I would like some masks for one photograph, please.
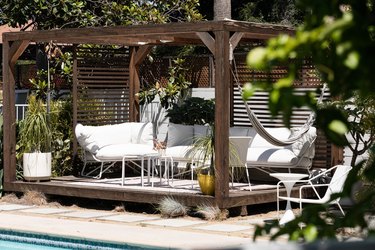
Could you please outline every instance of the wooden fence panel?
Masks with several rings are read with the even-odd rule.
[[[76,51],[77,59],[77,122],[87,125],[100,125],[121,123],[129,121],[129,50],[126,48],[119,49],[107,48],[83,48],[79,47]]]

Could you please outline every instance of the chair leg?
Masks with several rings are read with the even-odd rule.
[[[277,186],[277,219],[280,220],[279,207],[279,186]]]
[[[250,180],[248,168],[246,168],[246,173],[248,181],[250,191],[252,191]]]
[[[192,163],[191,166],[191,185],[193,190],[194,186],[194,180],[193,176],[194,172],[193,174],[194,169],[193,164],[195,163]]]
[[[84,163],[83,167],[81,171],[81,176],[85,176],[84,172],[87,164],[87,161],[84,161]]]
[[[340,210],[343,215],[344,217],[345,215],[345,213],[342,208],[340,204],[338,203],[340,202],[336,202],[336,203]]]
[[[101,179],[103,171],[104,163],[105,162],[102,162],[100,167],[100,171],[98,177],[98,179]]]
[[[232,190],[234,186],[234,167],[231,167],[231,172],[232,186]]]

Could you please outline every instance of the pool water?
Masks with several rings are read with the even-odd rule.
[[[47,246],[32,244],[31,243],[17,242],[5,240],[0,240],[0,249],[3,250],[21,250],[19,249],[26,250],[36,250],[34,249],[43,250],[58,250],[62,249],[66,250],[67,248],[56,247],[52,246]]]
[[[0,249],[4,250],[60,250],[64,249],[87,250],[95,249],[96,250],[117,250],[121,249],[126,250],[150,250],[152,249],[163,250],[163,248],[137,245],[134,245],[123,243],[108,242],[84,239],[76,238],[72,238],[49,235],[32,233],[30,232],[25,232],[6,230],[0,230]]]

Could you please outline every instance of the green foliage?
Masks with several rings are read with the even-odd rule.
[[[214,163],[215,151],[215,139],[214,126],[210,126],[209,129],[208,134],[204,136],[199,136],[193,139],[194,143],[193,144],[193,148],[189,151],[189,155],[194,159],[195,159],[199,172],[202,173],[211,175],[215,175],[215,167]]]
[[[375,95],[372,94],[366,97],[361,98],[357,95],[355,95],[351,98],[345,100],[341,100],[333,102],[332,105],[335,105],[338,109],[343,111],[346,116],[348,121],[349,131],[349,135],[353,138],[354,144],[348,144],[349,149],[352,151],[353,155],[351,162],[351,166],[355,166],[356,161],[358,156],[363,155],[370,148],[374,145],[375,139]]]
[[[46,70],[39,70],[38,69],[36,78],[29,79],[30,83],[31,83],[32,89],[34,93],[36,96],[36,98],[45,100],[47,95],[48,88],[48,84],[47,80],[48,74]]]
[[[327,83],[334,98],[350,99],[355,93],[363,101],[375,92],[375,76],[372,69],[373,56],[375,52],[374,0],[341,0],[333,1],[317,0],[313,1],[305,0],[299,0],[298,3],[301,9],[307,9],[304,24],[297,28],[295,36],[280,35],[279,37],[269,40],[267,47],[259,48],[250,52],[248,56],[248,66],[262,70],[268,70],[277,65],[286,65],[289,71],[287,76],[279,80],[274,84],[268,84],[265,88],[270,91],[270,108],[274,114],[282,111],[289,121],[292,107],[305,104],[317,112],[317,126],[324,131],[328,138],[337,145],[348,144],[344,141],[345,125],[349,130],[351,127],[344,112],[336,107],[328,107],[318,108],[313,98],[302,99],[294,95],[292,91],[292,85],[299,75],[299,67],[305,58],[311,58],[323,81]],[[338,229],[347,227],[354,228],[365,236],[370,237],[374,235],[374,230],[369,228],[365,215],[374,213],[374,206],[375,190],[373,189],[365,193],[346,213],[343,217],[328,213],[327,206],[313,206],[304,208],[301,215],[281,228],[277,223],[258,228],[255,237],[263,233],[271,233],[270,228],[275,227],[280,230],[272,236],[275,238],[283,234],[288,234],[290,239],[310,241],[318,239],[335,238]],[[345,184],[344,190],[339,197],[350,197],[353,185],[359,180],[358,173],[369,180],[375,179],[375,170],[374,161],[372,157],[365,163],[360,163],[351,172]],[[246,89],[246,97],[251,96],[253,88],[264,87],[256,83]],[[374,155],[375,147],[371,146],[369,155]],[[306,226],[301,227],[302,221]]]
[[[22,152],[49,152],[51,145],[51,130],[48,123],[47,118],[47,114],[45,105],[41,99],[37,99],[35,95],[30,95],[28,98],[28,107],[25,119],[21,121],[19,135],[20,133],[20,139],[19,143],[22,147]]]
[[[53,152],[52,165],[52,176],[62,176],[72,174],[72,156],[73,154],[72,149],[73,135],[72,124],[73,120],[72,115],[72,102],[70,98],[66,100],[58,100],[51,102],[51,108],[50,123],[52,138],[52,148]]]
[[[185,100],[182,104],[178,105],[179,104],[173,104],[171,108],[167,110],[167,117],[169,117],[170,121],[177,124],[192,125],[196,124],[200,125],[211,124],[211,126],[214,122],[215,106],[214,100],[206,100],[202,98],[196,97],[192,97]]]
[[[191,84],[190,82],[186,80],[187,69],[183,65],[185,60],[178,58],[173,60],[174,66],[169,67],[168,76],[168,83],[164,86],[158,81],[153,85],[142,90],[137,94],[141,105],[148,104],[154,100],[157,95],[159,99],[161,106],[166,109],[170,107],[175,103],[176,103],[186,95],[187,90]]]
[[[23,26],[33,25],[38,29],[46,30],[46,29],[79,27],[94,26],[103,26],[124,25],[148,23],[160,23],[180,21],[196,21],[202,18],[197,9],[199,2],[198,0],[188,0],[182,1],[178,0],[146,1],[141,0],[135,1],[126,0],[116,1],[99,0],[95,1],[75,0],[59,1],[61,0],[35,0],[31,1],[19,0],[2,0],[0,6],[0,19],[14,27],[18,25]]]
[[[296,5],[294,0],[247,0],[249,1],[244,1],[243,6],[238,6],[239,18],[241,20],[255,22],[261,22],[274,23],[286,25],[297,25],[301,23],[304,15],[304,11],[298,9]]]

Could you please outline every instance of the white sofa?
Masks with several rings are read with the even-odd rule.
[[[83,151],[83,156],[84,166],[81,172],[81,176],[89,176],[94,173],[92,171],[85,173],[87,163],[92,162],[100,162],[101,164],[99,173],[96,177],[101,178],[102,173],[106,171],[109,167],[103,169],[105,163],[111,163],[123,160],[124,156],[133,156],[136,158],[137,156],[146,155],[157,154],[157,151],[153,150],[153,130],[152,123],[131,122],[112,125],[94,126],[86,126],[78,123],[75,128],[75,133],[77,140]]]
[[[257,133],[253,127],[231,127],[229,133],[230,136],[249,136],[253,138],[248,149],[247,158],[247,167],[250,168],[290,168],[288,169],[297,168],[309,169],[312,165],[312,160],[315,154],[315,147],[314,142],[317,136],[315,127],[311,127],[307,133],[298,141],[291,145],[282,147],[273,145],[269,143]],[[193,142],[193,138],[207,133],[208,127],[200,125],[183,125],[170,123],[168,127],[166,155],[173,158],[176,161],[187,161],[191,160],[189,156],[189,151],[192,147]],[[297,127],[290,130],[283,127],[281,128],[267,128],[267,131],[280,140],[288,138]]]

